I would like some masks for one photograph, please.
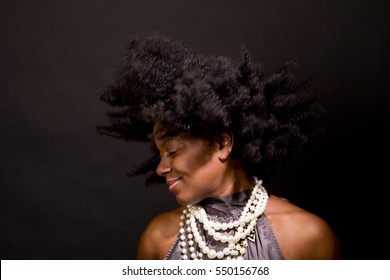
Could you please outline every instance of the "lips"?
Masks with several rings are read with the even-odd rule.
[[[167,180],[166,185],[167,183],[168,189],[171,193],[175,188],[179,182],[180,180],[178,177],[177,179]]]

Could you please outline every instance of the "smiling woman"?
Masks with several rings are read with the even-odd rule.
[[[227,170],[226,166],[233,165],[235,160],[231,159],[227,165],[227,161],[232,149],[232,137],[226,134],[221,135],[219,139],[211,140],[205,140],[200,138],[176,137],[171,139],[165,140],[155,132],[155,143],[160,153],[160,162],[156,170],[159,176],[165,177],[169,190],[174,194],[179,204],[184,205],[196,204],[206,197],[215,197],[242,191],[246,189],[251,188],[252,184],[251,180],[242,167],[237,164],[237,168],[232,167]],[[232,184],[232,178],[237,178],[238,184]],[[161,129],[161,125],[156,125],[155,131]]]
[[[100,133],[130,141],[154,141],[154,155],[150,160],[133,171],[132,175],[149,173],[148,183],[165,181],[168,189],[175,197],[180,206],[175,210],[160,214],[151,221],[141,236],[138,249],[138,259],[340,259],[337,239],[328,225],[322,218],[272,194],[268,184],[268,179],[275,164],[306,144],[319,131],[313,125],[323,111],[315,102],[315,88],[311,87],[310,79],[298,80],[292,75],[286,63],[279,72],[272,74],[264,73],[259,65],[253,64],[247,51],[243,49],[241,63],[225,57],[197,55],[180,42],[153,33],[132,36],[124,52],[123,63],[113,76],[113,80],[101,94],[101,100],[122,110],[107,113],[112,124],[98,127]]]

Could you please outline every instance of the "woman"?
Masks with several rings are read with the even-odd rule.
[[[107,88],[101,95],[102,101],[122,109],[108,113],[111,125],[97,127],[99,132],[128,141],[154,142],[152,159],[131,172],[131,176],[149,173],[148,183],[163,181],[181,206],[177,209],[160,214],[149,223],[142,235],[139,244],[137,258],[142,259],[339,259],[340,255],[337,239],[329,226],[322,218],[270,193],[267,181],[275,165],[308,142],[319,131],[312,126],[323,110],[315,104],[315,90],[309,86],[310,79],[296,80],[286,65],[277,73],[267,74],[262,71],[259,65],[253,64],[247,51],[243,50],[241,63],[221,56],[207,56],[196,54],[183,44],[155,33],[138,35],[131,38],[124,52],[123,61]]]

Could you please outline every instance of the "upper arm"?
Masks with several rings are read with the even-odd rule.
[[[307,248],[313,248],[307,251],[307,259],[331,260],[332,259],[340,259],[341,255],[338,241],[335,235],[329,226],[325,221],[320,218],[315,216],[312,220],[314,220],[308,230],[304,245]]]
[[[299,207],[283,199],[271,195],[265,213],[269,220],[274,234],[285,258],[288,259],[302,259],[311,260],[320,259],[324,260],[331,259],[340,259],[341,255],[338,241],[330,226],[322,218]]]
[[[153,224],[156,223],[152,220],[147,226],[143,232],[141,236],[138,244],[137,253],[137,259],[143,260],[147,260],[158,259],[158,252],[156,249],[157,242],[156,241],[157,237],[155,226],[157,226]]]
[[[171,211],[161,214],[152,219],[146,227],[140,238],[137,250],[137,259],[147,260],[158,259],[163,259],[176,238],[179,231],[179,222],[181,213],[181,209],[176,209]]]
[[[294,240],[289,244],[295,244],[293,248],[289,248],[294,253],[292,257],[296,259],[317,260],[325,260],[340,259],[341,257],[338,241],[335,235],[327,223],[319,217],[313,214],[305,212],[307,213],[300,213],[296,219],[294,227],[294,233],[291,235]]]

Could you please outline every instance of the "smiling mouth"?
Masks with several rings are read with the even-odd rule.
[[[174,180],[170,180],[166,182],[169,191],[172,192],[180,181],[180,179],[172,179]]]

